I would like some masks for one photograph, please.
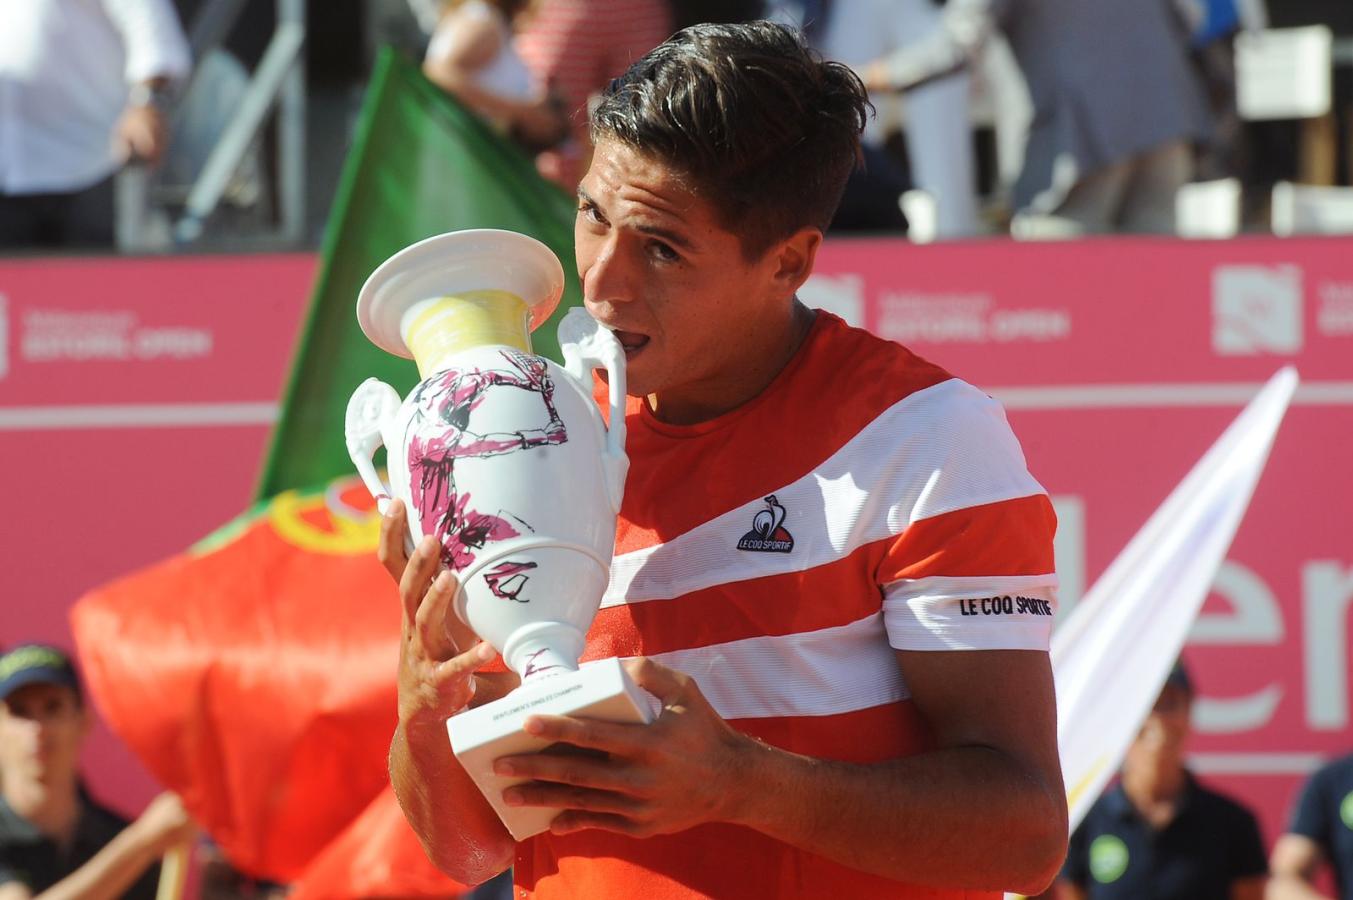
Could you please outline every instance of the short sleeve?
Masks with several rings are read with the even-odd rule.
[[[1309,838],[1321,846],[1328,856],[1331,849],[1330,817],[1326,802],[1325,770],[1322,769],[1313,774],[1304,785],[1299,796],[1288,828],[1288,832]]]
[[[1266,874],[1268,870],[1268,861],[1258,824],[1253,814],[1243,807],[1238,807],[1235,839],[1234,866],[1231,874],[1233,879],[1249,878]]]
[[[890,644],[900,650],[1048,649],[1055,610],[1057,581],[1053,552],[1056,517],[1046,492],[1028,472],[1025,459],[998,402],[957,381],[943,396],[945,402],[925,411],[935,420],[926,427],[924,484],[905,505],[905,525],[888,548],[876,574],[883,593],[883,613]]]

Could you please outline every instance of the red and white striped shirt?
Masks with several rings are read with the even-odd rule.
[[[800,754],[858,763],[884,761],[926,750],[926,730],[911,702],[893,650],[1048,649],[1056,587],[1052,545],[1056,517],[995,400],[909,352],[820,311],[805,344],[770,386],[752,401],[714,420],[686,427],[662,424],[634,397],[627,416],[630,465],[610,582],[582,659],[647,656],[692,675],[717,711],[741,731]],[[996,897],[992,894],[919,888],[856,871],[740,826],[713,824],[643,841],[601,831],[539,836],[520,843],[514,869],[519,896],[558,898],[824,897],[919,898]]]

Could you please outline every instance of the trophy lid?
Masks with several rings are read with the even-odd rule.
[[[362,330],[373,343],[390,353],[406,358],[413,358],[400,330],[402,314],[419,301],[472,291],[502,290],[523,298],[530,310],[530,327],[532,331],[548,319],[557,306],[564,288],[564,273],[558,258],[545,244],[527,235],[499,229],[473,229],[446,233],[419,241],[391,256],[370,275],[359,292],[356,312]]]

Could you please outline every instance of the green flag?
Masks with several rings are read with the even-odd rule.
[[[377,61],[352,147],[346,162],[325,237],[320,270],[257,492],[260,500],[286,490],[322,484],[353,471],[343,440],[344,413],[349,394],[366,377],[377,376],[405,394],[418,380],[414,364],[378,349],[362,334],[354,314],[358,291],[369,274],[393,253],[417,241],[443,232],[472,228],[502,228],[529,234],[549,246],[562,261],[566,275],[565,295],[554,317],[532,336],[535,352],[559,359],[555,330],[559,316],[581,299],[573,263],[573,199],[538,175],[530,158],[425,79],[414,65],[386,48]]]

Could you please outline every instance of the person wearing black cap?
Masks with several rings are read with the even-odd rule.
[[[154,898],[161,854],[194,836],[196,829],[177,796],[167,792],[154,799],[141,816],[131,824],[95,802],[81,785],[78,769],[80,749],[91,725],[74,666],[68,656],[54,647],[32,644],[14,648],[0,657],[0,900],[26,900],[33,896],[87,900],[95,898]]]
[[[1181,900],[1260,900],[1264,894],[1267,866],[1259,828],[1252,813],[1234,800],[1203,787],[1185,767],[1185,746],[1189,734],[1193,688],[1186,670],[1177,663],[1125,758],[1120,781],[1098,800],[1071,838],[1067,861],[1056,885],[1058,898]]]

